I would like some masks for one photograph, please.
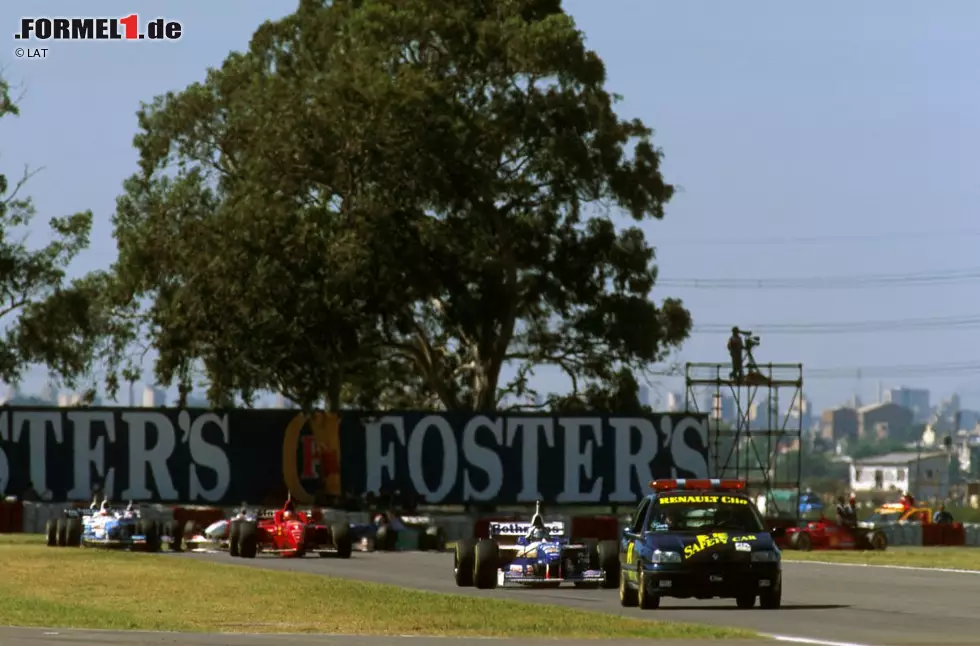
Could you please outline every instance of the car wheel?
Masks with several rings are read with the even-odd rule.
[[[619,545],[617,541],[611,540],[608,540],[599,542],[597,551],[599,562],[599,568],[604,576],[602,587],[609,589],[617,587],[621,576],[621,567],[619,559]]]
[[[62,518],[57,521],[57,543],[59,547],[64,547],[68,545],[68,525],[70,519],[66,518]]]
[[[242,520],[239,530],[239,557],[250,559],[256,557],[258,549],[258,527],[253,523]]]
[[[806,532],[799,532],[801,533],[794,534],[790,542],[792,548],[797,550],[807,552],[812,550],[812,541],[810,535]]]
[[[474,584],[477,589],[492,589],[497,587],[497,579],[499,559],[499,548],[493,540],[485,539],[477,541],[475,552],[474,575]]]
[[[73,547],[81,547],[82,529],[82,524],[80,518],[72,518],[69,522],[67,534],[67,545]]]
[[[346,523],[338,523],[331,528],[333,542],[337,552],[334,554],[337,558],[346,559],[350,559],[353,549],[353,540],[350,531],[350,526]],[[321,552],[321,556],[328,556],[330,553]]]
[[[638,604],[638,590],[629,587],[625,576],[621,572],[619,579],[619,593],[621,606],[626,607],[636,607]]]
[[[57,535],[57,529],[58,521],[55,519],[49,519],[45,525],[46,541],[48,547],[56,547],[58,538]]]
[[[396,551],[397,545],[397,532],[387,525],[383,525],[377,529],[375,541],[376,541],[376,549],[379,551]]]
[[[476,541],[472,539],[464,539],[456,543],[454,551],[454,576],[457,587],[472,587],[474,583],[475,559],[475,553]]]
[[[779,609],[781,606],[781,579],[776,587],[760,592],[759,597],[759,604],[762,609]]]
[[[428,550],[439,552],[444,552],[446,549],[446,539],[444,530],[441,527],[431,526],[426,529],[425,534],[428,540]]]
[[[638,604],[641,610],[650,610],[659,608],[661,600],[659,596],[650,592],[646,574],[643,570],[643,566],[641,562],[638,567],[640,571],[638,585]]]
[[[144,533],[146,542],[145,547],[147,552],[155,553],[160,551],[162,546],[161,542],[160,527],[156,521],[150,520],[144,522]]]
[[[741,594],[736,597],[736,604],[739,609],[750,609],[754,607],[756,600],[756,596],[753,592],[752,594]]]
[[[870,542],[872,550],[883,551],[887,549],[888,541],[886,535],[882,532],[878,530],[875,530],[870,537]]]
[[[238,520],[234,520],[230,522],[229,533],[229,555],[232,557],[241,557],[241,528],[243,521]]]

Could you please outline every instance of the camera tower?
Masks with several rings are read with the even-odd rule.
[[[745,479],[750,496],[766,496],[766,515],[797,519],[799,515],[803,418],[804,412],[802,364],[757,364],[751,354],[751,348],[758,345],[758,337],[748,348],[746,365],[742,375],[736,374],[731,363],[688,363],[685,368],[687,411],[709,414],[709,456],[714,477]]]

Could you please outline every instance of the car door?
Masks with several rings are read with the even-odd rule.
[[[641,538],[646,527],[646,520],[651,504],[651,498],[644,498],[638,506],[628,526],[624,531],[620,550],[621,572],[631,581],[636,579],[635,565],[637,561],[637,552],[641,543]]]

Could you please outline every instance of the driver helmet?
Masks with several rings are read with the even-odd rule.
[[[854,503],[856,502],[856,494],[853,492],[851,492],[849,496],[849,502]]]
[[[283,515],[283,519],[285,520],[289,520],[293,519],[294,514],[292,510],[287,509],[284,513]]]
[[[103,500],[100,506],[99,513],[104,516],[109,514],[108,504],[108,500]]]

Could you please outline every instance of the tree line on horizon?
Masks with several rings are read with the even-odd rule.
[[[646,124],[616,114],[617,97],[606,89],[606,67],[557,0],[302,0],[294,14],[259,26],[245,52],[233,52],[203,80],[140,105],[135,143],[140,162],[119,196],[111,224],[120,256],[111,267],[71,280],[67,273],[72,260],[88,246],[93,217],[90,211],[50,220],[51,243],[37,250],[25,241],[36,213],[28,196],[30,174],[13,182],[0,175],[0,312],[8,322],[0,348],[0,379],[16,384],[27,365],[42,364],[64,385],[105,388],[111,398],[125,382],[139,380],[146,348],[155,350],[154,377],[160,385],[178,386],[182,403],[200,380],[212,405],[249,404],[260,391],[278,391],[301,406],[494,410],[504,397],[532,399],[531,376],[542,365],[557,368],[570,378],[572,392],[546,396],[550,410],[641,410],[637,388],[654,364],[665,361],[691,333],[691,316],[679,299],[652,296],[657,276],[653,247],[637,224],[662,218],[675,189],[661,176],[661,155]],[[0,86],[0,118],[16,118],[17,107],[5,83]],[[513,380],[501,377],[505,366],[517,373]],[[626,215],[629,226],[616,225],[616,214]]]

